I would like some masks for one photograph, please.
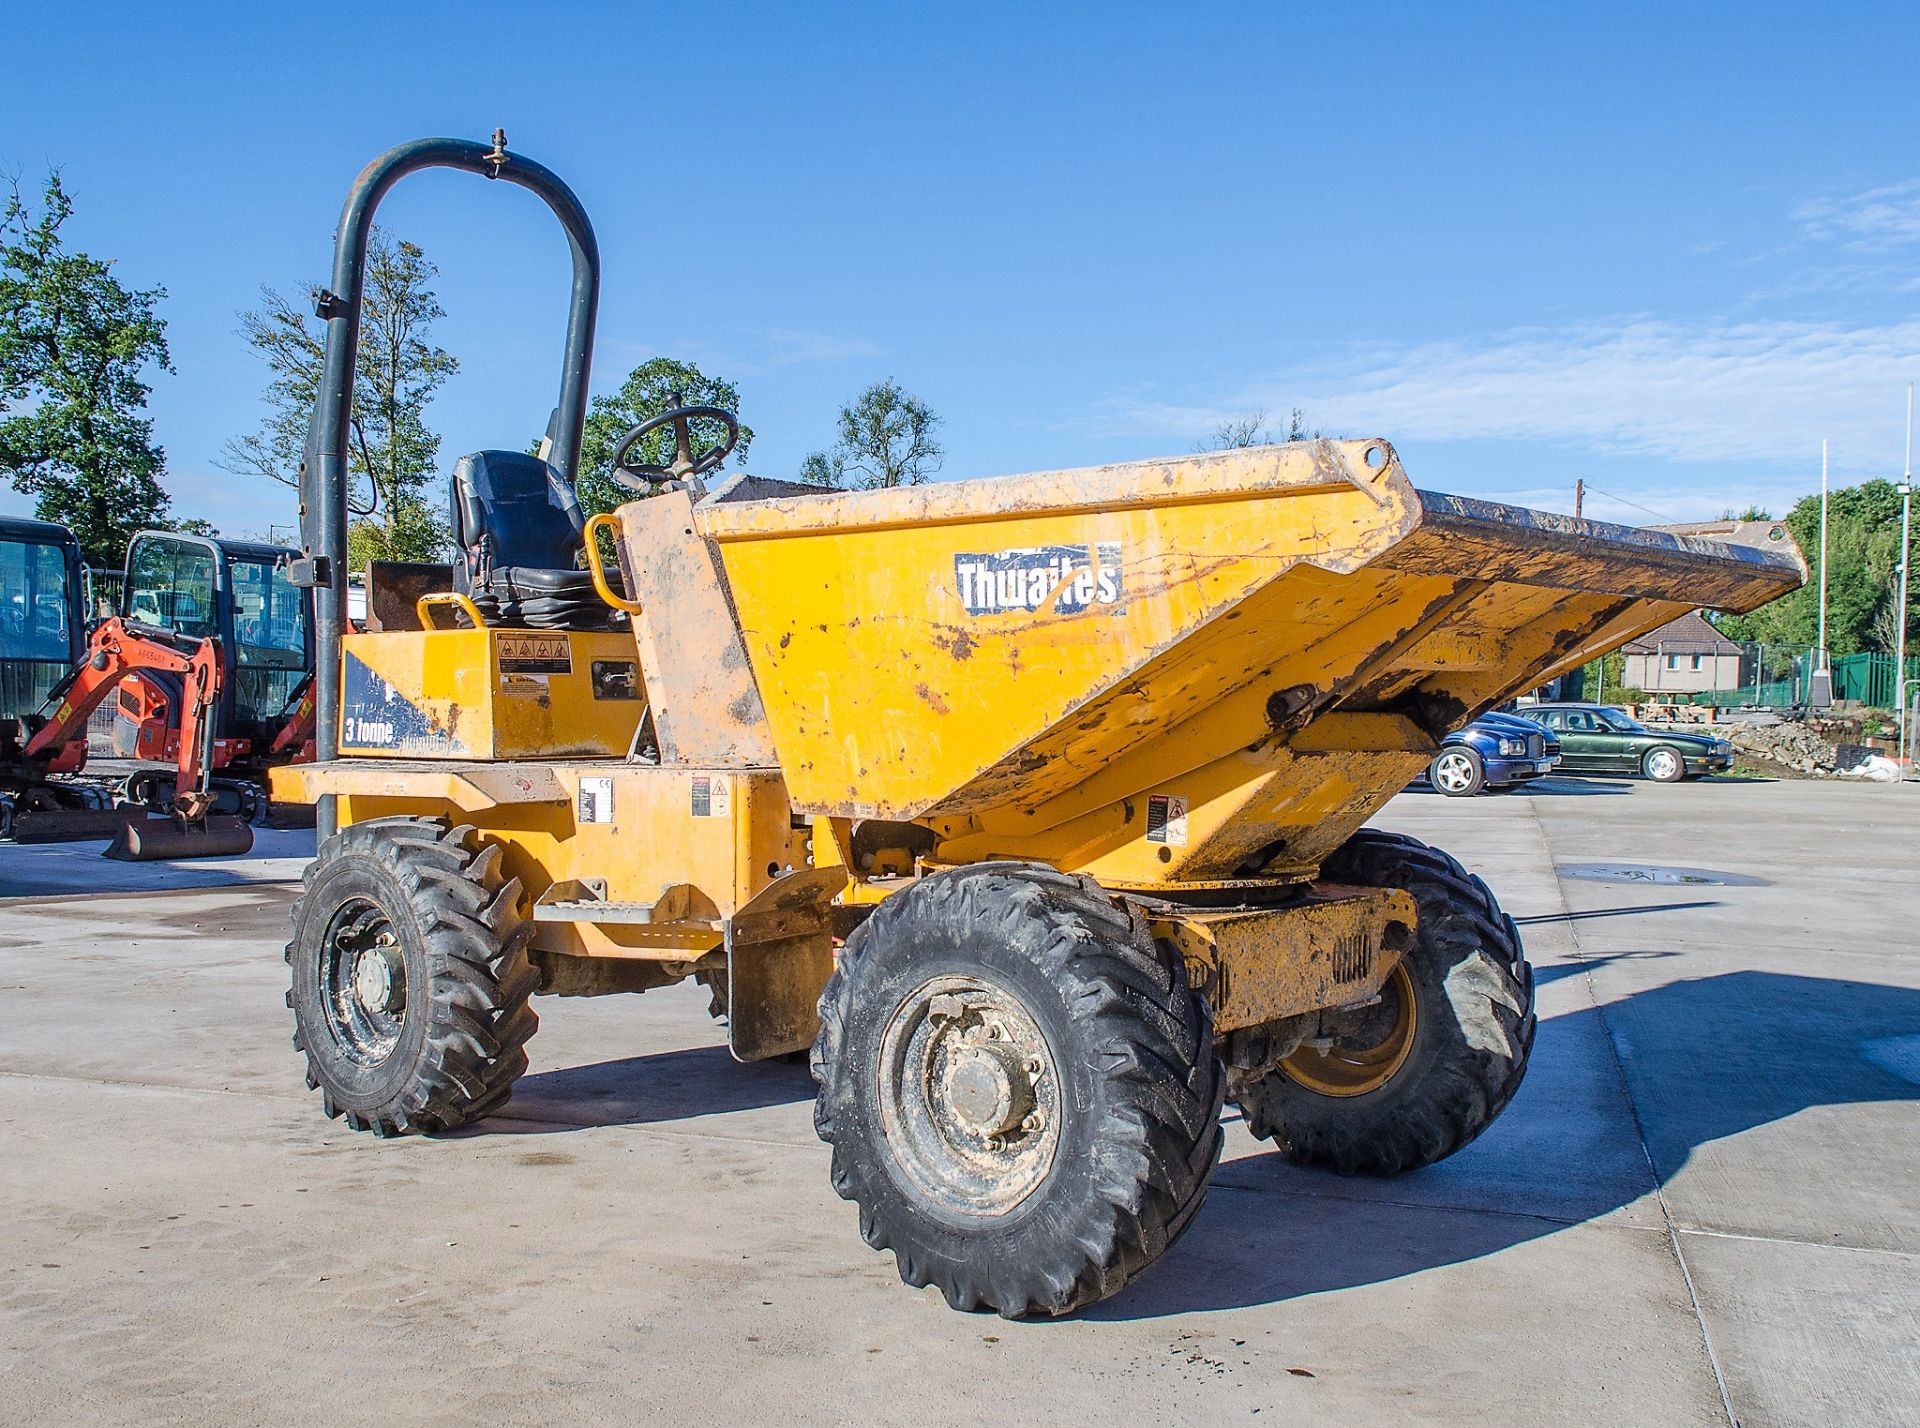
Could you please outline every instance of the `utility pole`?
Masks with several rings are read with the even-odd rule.
[[[1901,732],[1900,746],[1903,760],[1910,760],[1912,751],[1905,706],[1905,651],[1908,608],[1908,577],[1912,494],[1913,386],[1910,381],[1907,396],[1907,424],[1905,469],[1900,489],[1902,497],[1902,518],[1899,568],[1899,591],[1896,615],[1896,682],[1902,707],[1898,710]]]
[[[1822,439],[1822,472],[1820,550],[1816,660],[1818,669],[1829,669],[1826,640],[1828,539],[1829,485],[1828,440]]]
[[[1574,517],[1578,518],[1582,517],[1585,485],[1584,478],[1578,478],[1576,481],[1574,499]]]

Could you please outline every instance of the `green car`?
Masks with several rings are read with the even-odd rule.
[[[1730,768],[1733,748],[1728,741],[1707,735],[1649,730],[1617,708],[1593,704],[1554,703],[1518,708],[1514,712],[1543,724],[1560,737],[1562,754],[1560,772],[1640,774],[1655,781],[1669,783]]]

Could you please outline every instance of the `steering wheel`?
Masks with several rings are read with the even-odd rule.
[[[706,405],[683,406],[676,395],[674,406],[636,425],[624,434],[614,451],[611,477],[625,488],[644,494],[660,483],[686,480],[720,467],[740,439],[740,426],[734,414],[718,407]],[[674,454],[666,464],[646,463],[628,464],[629,453],[647,435],[670,424],[674,432]],[[723,423],[727,433],[724,439],[695,456],[689,424],[694,418],[706,418]]]

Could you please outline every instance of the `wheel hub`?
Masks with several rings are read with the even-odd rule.
[[[404,1009],[406,1000],[404,973],[398,947],[390,940],[384,940],[360,951],[356,961],[353,984],[354,993],[363,1008],[368,1012],[396,1014]]]
[[[1418,1008],[1414,988],[1404,962],[1396,964],[1382,989],[1379,1001],[1358,1017],[1344,1018],[1339,1034],[1310,1039],[1280,1063],[1281,1072],[1303,1088],[1331,1097],[1361,1096],[1384,1086],[1402,1068],[1411,1050],[1418,1022]]]
[[[314,972],[325,1023],[336,1045],[349,1060],[366,1068],[383,1064],[397,1047],[406,1017],[408,997],[404,956],[391,921],[382,908],[367,898],[349,898],[333,916]]]
[[[944,1090],[953,1116],[962,1125],[980,1136],[1001,1136],[1018,1126],[1034,1108],[1033,1083],[1016,1049],[1007,1041],[990,1041],[968,1047],[951,1059]]]
[[[1052,1166],[1060,1137],[1061,1095],[1052,1067],[1052,1053],[1038,1024],[1016,995],[992,982],[971,977],[942,977],[919,988],[898,1007],[883,1035],[879,1070],[882,1131],[901,1169],[928,1198],[950,1213],[997,1216],[1012,1210],[1041,1184]]]

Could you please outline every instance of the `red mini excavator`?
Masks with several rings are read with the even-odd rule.
[[[84,749],[89,716],[127,676],[148,672],[173,676],[182,692],[177,738],[167,741],[177,764],[171,817],[135,817],[122,821],[105,856],[128,861],[245,854],[252,847],[252,831],[244,818],[209,813],[214,799],[209,780],[214,764],[214,718],[226,673],[219,643],[211,638],[195,638],[115,617],[103,621],[90,636],[85,655],[51,691],[41,712],[27,720],[32,732],[19,756],[26,764],[49,770],[71,760],[74,745]]]
[[[216,639],[223,659],[223,680],[209,717],[214,732],[204,762],[211,771],[212,811],[237,813],[253,822],[268,811],[264,774],[274,765],[309,757],[313,734],[313,649],[308,593],[290,585],[286,569],[297,551],[257,542],[152,530],[137,533],[129,543],[119,601],[119,612],[142,631],[164,630],[191,640]],[[111,742],[114,755],[139,763],[120,788],[120,803],[170,812],[181,731],[180,708],[185,701],[179,675],[147,669],[131,673],[117,688]]]

